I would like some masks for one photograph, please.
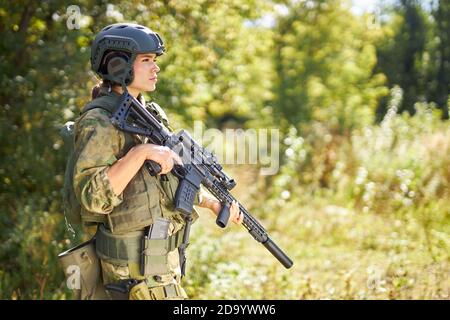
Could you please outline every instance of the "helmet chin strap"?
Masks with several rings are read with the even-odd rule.
[[[127,94],[128,92],[127,85],[126,87],[125,80],[123,80],[121,81],[121,85],[123,92],[123,94]]]

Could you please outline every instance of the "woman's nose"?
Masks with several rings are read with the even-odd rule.
[[[153,71],[154,69],[157,74],[160,70],[159,66],[156,64],[156,61],[154,64]]]

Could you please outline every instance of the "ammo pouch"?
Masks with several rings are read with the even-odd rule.
[[[171,284],[149,288],[145,281],[140,281],[133,279],[125,279],[114,283],[108,284],[105,286],[109,295],[112,300],[164,300],[169,299],[174,300],[187,299],[187,296],[184,290],[177,284]]]
[[[96,236],[96,247],[97,253],[100,258],[112,263],[122,265],[126,265],[129,263],[135,263],[141,265],[141,275],[147,277],[147,276],[168,274],[170,271],[168,260],[168,253],[179,247],[183,239],[184,227],[172,235],[164,239],[148,239],[144,237],[144,231],[136,231],[121,235],[113,234],[107,230],[104,226],[100,224]]]
[[[72,290],[74,299],[89,300],[97,300],[108,299],[102,280],[100,262],[95,250],[95,238],[91,239],[58,255],[59,261],[66,275],[66,284],[68,288]]]
[[[106,284],[105,286],[108,293],[112,300],[152,300],[152,296],[150,294],[150,290],[147,286],[146,281],[139,281],[135,279],[124,279],[126,280],[121,280],[114,283]]]

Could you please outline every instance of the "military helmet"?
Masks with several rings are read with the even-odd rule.
[[[143,53],[154,53],[158,56],[163,55],[165,48],[162,39],[157,33],[146,27],[137,24],[127,23],[117,23],[105,27],[98,33],[93,42],[91,48],[91,64],[92,70],[98,74],[102,79],[106,79],[118,84],[127,85],[131,83],[133,79],[133,64],[137,55]]]

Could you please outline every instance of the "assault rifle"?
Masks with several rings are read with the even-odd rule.
[[[189,229],[192,221],[191,216],[196,195],[202,185],[221,202],[222,208],[216,220],[217,226],[224,228],[229,220],[231,202],[237,201],[229,191],[237,184],[232,178],[228,177],[214,155],[200,145],[184,130],[174,133],[170,132],[164,125],[155,108],[147,108],[125,90],[120,99],[119,105],[111,119],[112,124],[120,130],[134,134],[148,137],[151,143],[168,147],[178,154],[182,160],[183,165],[175,165],[171,172],[179,179],[179,185],[175,195],[175,209],[183,213],[186,220],[186,224],[183,244],[179,247],[182,273],[184,276],[185,262],[185,250],[188,244]],[[261,224],[238,201],[238,205],[243,215],[243,225],[253,237],[257,241],[263,244],[266,249],[286,268],[290,268],[293,264],[292,260],[278,247]],[[153,177],[161,171],[160,164],[148,159],[145,164],[150,173]]]

